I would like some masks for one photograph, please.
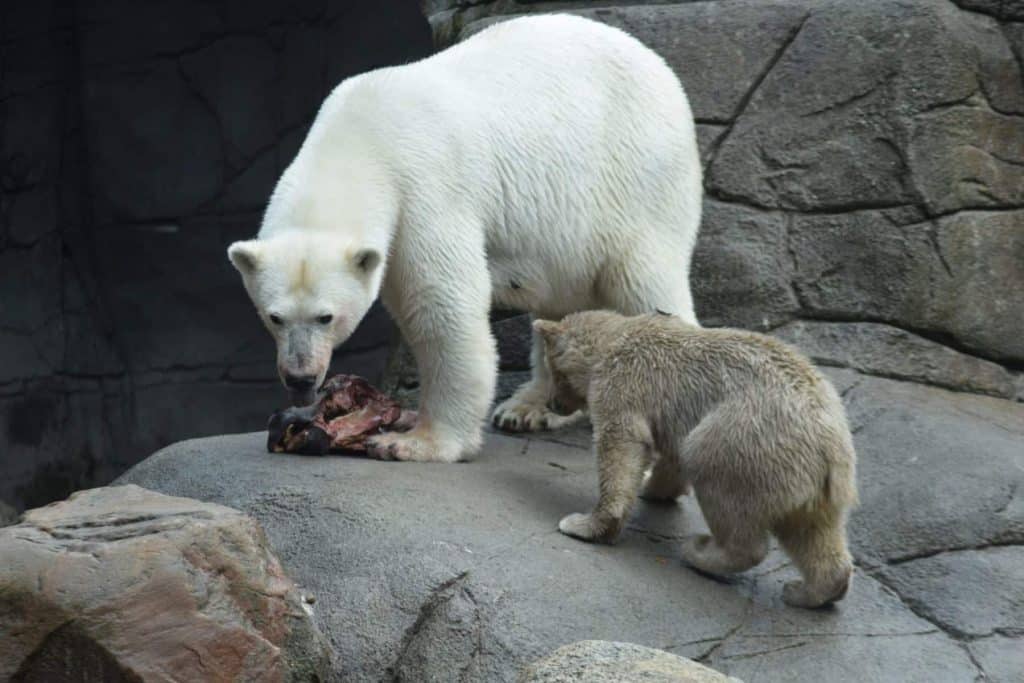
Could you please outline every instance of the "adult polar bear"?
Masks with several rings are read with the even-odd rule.
[[[415,354],[422,386],[417,427],[405,434],[383,434],[372,440],[370,454],[383,458],[451,462],[471,455],[480,447],[482,425],[496,385],[497,356],[487,317],[492,303],[553,320],[580,309],[609,308],[629,315],[661,309],[695,323],[689,284],[689,264],[700,220],[701,171],[691,110],[677,77],[659,56],[622,31],[568,14],[518,18],[490,27],[464,42],[417,63],[374,71],[344,81],[324,102],[299,153],[277,183],[257,239],[231,244],[229,256],[278,347],[278,369],[296,404],[309,402],[325,376],[333,348],[348,338],[379,294]],[[548,410],[552,386],[541,342],[533,339],[533,378],[494,411],[494,423],[510,431],[556,427],[567,420]]]

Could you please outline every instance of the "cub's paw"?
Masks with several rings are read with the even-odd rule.
[[[559,523],[558,529],[562,533],[572,537],[591,542],[610,543],[614,541],[618,533],[617,525],[603,521],[593,514],[575,513],[563,518]]]
[[[573,513],[563,518],[559,523],[558,528],[560,532],[569,536],[588,541],[594,540],[597,532],[595,525],[590,514],[578,513]]]
[[[461,449],[458,444],[440,440],[424,430],[415,429],[405,433],[388,432],[368,439],[366,443],[368,456],[375,459],[420,462],[453,462],[459,459]]]
[[[814,599],[809,590],[806,583],[801,580],[794,580],[786,583],[783,588],[782,599],[788,605],[793,607],[808,608],[813,608],[821,606],[822,602]]]
[[[709,555],[713,540],[711,536],[707,534],[690,535],[682,540],[680,549],[681,559],[686,564],[700,572],[714,576],[723,576],[716,569]]]
[[[495,427],[507,432],[528,432],[559,429],[580,421],[584,416],[583,411],[577,411],[569,415],[561,415],[550,410],[543,400],[513,396],[497,406],[492,415],[492,422]]]
[[[846,572],[831,582],[814,588],[802,580],[797,580],[786,583],[783,588],[782,599],[788,605],[794,607],[813,609],[827,606],[845,597],[852,579],[852,572]]]

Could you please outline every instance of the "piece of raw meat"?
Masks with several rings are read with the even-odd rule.
[[[321,455],[330,452],[366,452],[366,439],[384,431],[406,431],[415,425],[416,411],[403,410],[398,403],[378,390],[360,376],[339,374],[325,381],[317,401],[311,407],[279,409],[271,416],[268,426],[268,450],[272,452]]]

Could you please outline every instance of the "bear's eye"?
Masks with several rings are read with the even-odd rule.
[[[273,324],[279,326],[283,324],[283,321],[281,317],[275,314],[269,314],[269,318]]]
[[[323,325],[329,324],[333,319],[333,315],[329,314],[325,314],[317,317],[317,322]]]

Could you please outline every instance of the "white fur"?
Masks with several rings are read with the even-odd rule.
[[[335,346],[349,336],[378,293],[415,353],[422,381],[420,421],[413,433],[380,437],[377,445],[399,459],[452,461],[470,455],[479,447],[482,422],[493,395],[497,358],[487,319],[492,303],[555,319],[582,308],[607,307],[629,314],[661,309],[695,322],[688,280],[689,263],[700,219],[701,175],[691,111],[678,80],[662,59],[627,34],[595,22],[561,14],[508,20],[424,61],[364,74],[343,82],[325,101],[302,148],[275,188],[257,240],[232,246],[232,255],[262,316],[273,306],[288,308],[296,321],[274,331],[287,372],[289,325],[305,324],[321,308],[341,318],[324,338]],[[495,412],[497,421],[512,429],[537,428],[546,423],[551,389],[541,344],[534,343],[534,379]],[[304,291],[289,287],[297,262],[305,257],[314,265],[313,285]],[[351,268],[353,254],[365,250],[380,253],[382,263],[369,274]],[[324,341],[303,371],[325,372],[329,358]]]

